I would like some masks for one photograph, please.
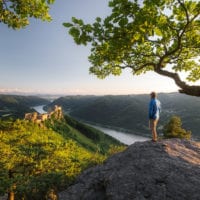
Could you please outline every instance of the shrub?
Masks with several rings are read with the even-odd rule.
[[[163,129],[164,137],[165,138],[175,138],[190,139],[191,137],[191,131],[186,131],[186,130],[182,128],[182,125],[181,118],[177,116],[173,116],[166,125],[165,125]]]

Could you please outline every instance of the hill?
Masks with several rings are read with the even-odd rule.
[[[148,123],[148,111],[149,95],[108,95],[104,96],[70,96],[59,98],[53,102],[49,105],[50,107],[56,104],[61,105],[66,112],[70,113],[70,115],[76,118],[89,122],[107,126],[118,129],[118,128],[122,128],[132,133],[136,134],[145,135],[149,134]],[[182,94],[176,93],[161,93],[157,95],[162,104],[162,110],[161,117],[158,128],[159,132],[162,133],[162,128],[173,115],[177,115],[181,117],[183,124],[183,128],[187,129],[192,131],[193,136],[200,139],[199,127],[200,119],[200,99],[197,97],[193,97]]]
[[[52,196],[57,196],[57,192],[64,189],[73,183],[74,179],[84,170],[90,167],[103,162],[110,154],[110,153],[119,151],[125,148],[125,146],[116,140],[93,128],[83,124],[67,116],[59,121],[53,118],[46,120],[43,125],[24,120],[0,120],[0,187],[0,198],[5,195],[10,199],[15,196],[15,199],[33,200],[38,199],[52,199]]]
[[[33,112],[35,110],[30,107],[32,107],[40,105],[45,105],[51,102],[46,99],[45,99],[35,96],[28,96],[10,95],[6,95],[0,94],[0,118],[8,117],[19,118],[24,118],[24,114],[29,112]]]
[[[53,107],[55,105],[61,105],[63,110],[67,113],[70,113],[76,111],[78,112],[79,110],[88,106],[94,101],[98,99],[99,98],[98,96],[90,95],[78,95],[74,96],[69,96],[61,97],[56,99],[50,104],[44,107],[45,110],[48,110],[49,107]]]
[[[48,128],[55,131],[61,135],[66,139],[70,139],[76,142],[81,146],[86,149],[95,153],[97,152],[103,154],[109,153],[108,152],[111,146],[124,146],[122,143],[110,136],[105,134],[105,133],[90,126],[80,122],[72,118],[67,115],[65,115],[63,120],[59,121],[60,120],[56,120],[52,122],[51,120],[47,120],[45,123]]]
[[[200,200],[200,178],[199,180],[200,172],[200,143],[198,143],[177,139],[172,139],[170,140],[164,140],[157,143],[154,143],[150,141],[136,143],[128,147],[128,149],[111,157],[103,164],[89,169],[85,171],[80,175],[75,184],[74,184],[60,194],[60,200],[64,200],[68,199],[73,200],[126,200],[159,200],[163,199],[168,200]]]

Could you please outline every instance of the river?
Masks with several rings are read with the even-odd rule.
[[[100,130],[106,134],[111,136],[123,143],[127,145],[130,145],[134,143],[134,142],[150,140],[151,139],[143,136],[141,136],[137,135],[124,132],[111,129],[89,124],[91,126],[99,130]]]
[[[41,105],[32,107],[34,109],[39,113],[42,114],[47,112],[42,108],[46,105]]]
[[[109,135],[123,143],[127,145],[130,145],[134,143],[135,142],[140,141],[144,141],[149,140],[151,139],[143,136],[141,136],[137,135],[128,133],[121,131],[114,130],[109,128],[105,128],[100,126],[89,124],[87,125],[89,125],[99,130],[100,130],[106,134]],[[33,107],[36,111],[42,114],[42,113],[46,113],[47,112],[43,110],[43,107],[46,105],[39,105],[41,106],[37,106]]]

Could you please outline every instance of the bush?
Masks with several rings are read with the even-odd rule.
[[[182,125],[181,118],[177,116],[173,116],[166,125],[165,125],[163,129],[164,137],[165,138],[175,138],[190,139],[191,137],[191,131],[186,131],[186,130],[182,128]]]

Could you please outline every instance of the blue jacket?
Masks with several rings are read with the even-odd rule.
[[[161,110],[161,104],[159,100],[155,98],[152,98],[149,104],[149,119],[159,119]]]

